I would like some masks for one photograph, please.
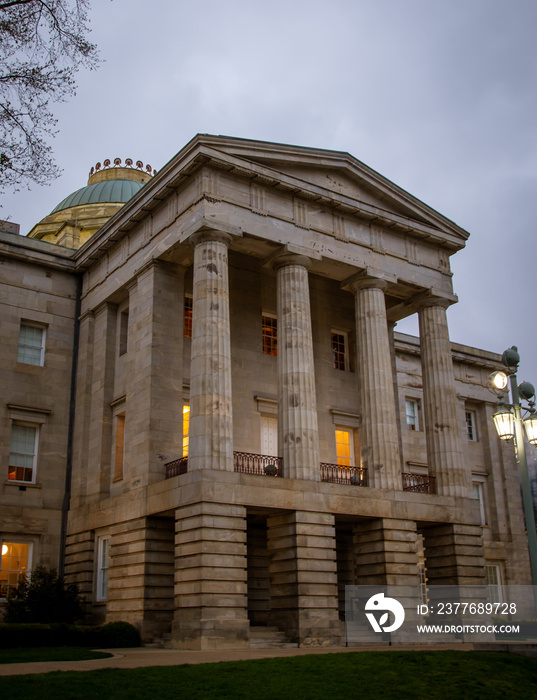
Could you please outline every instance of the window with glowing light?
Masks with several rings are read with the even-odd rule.
[[[354,443],[352,431],[346,429],[336,428],[335,431],[336,455],[337,466],[352,467],[354,466]]]
[[[277,320],[276,316],[269,314],[263,314],[262,319],[262,333],[263,351],[265,355],[277,356]]]
[[[183,441],[182,456],[187,458],[189,449],[189,428],[190,406],[187,404],[183,404]]]
[[[31,543],[2,540],[1,544],[0,577],[0,597],[4,598],[8,595],[9,591],[16,588],[21,578],[25,577],[30,570],[31,562],[31,551],[32,547]]]

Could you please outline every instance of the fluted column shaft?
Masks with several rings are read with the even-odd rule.
[[[386,284],[381,280],[370,278],[363,278],[352,283],[350,289],[355,293],[355,307],[357,342],[357,365],[359,401],[362,418],[360,436],[362,466],[368,469],[368,476],[370,485],[377,488],[402,489],[397,418],[394,396],[394,381],[384,291]]]
[[[228,271],[228,247],[232,239],[228,234],[211,231],[195,233],[189,240],[194,247],[192,356],[191,365],[190,420],[190,434],[188,464],[189,471],[205,468],[233,471],[233,442],[230,334]]]
[[[285,477],[292,478],[320,480],[319,449],[312,334],[308,276],[309,258],[290,254],[276,260],[277,278],[278,356],[278,377],[279,385],[278,418],[279,442]]]
[[[422,370],[424,393],[424,410],[428,461],[431,474],[436,477],[439,494],[468,497],[469,493],[468,477],[463,465],[460,422],[446,312],[449,301],[437,298],[433,298],[422,304],[419,310],[419,318]]]

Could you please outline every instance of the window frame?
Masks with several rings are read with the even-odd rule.
[[[355,432],[352,427],[340,425],[334,425],[334,436],[335,446],[336,462],[337,466],[345,468],[353,468],[356,466],[355,451],[355,446],[354,442],[355,438]],[[341,455],[338,450],[338,445],[343,445],[344,443],[338,440],[338,433],[344,433],[348,435],[349,456]],[[341,460],[349,460],[350,464],[344,464],[339,461]]]
[[[347,331],[331,328],[330,333],[330,341],[332,357],[332,368],[339,371],[350,371],[349,344],[349,335]],[[343,340],[342,344],[343,346],[343,351],[334,348],[334,336],[340,336]],[[342,355],[343,362],[338,362],[336,359],[336,355]]]
[[[486,477],[476,475],[472,475],[472,498],[479,502],[481,526],[487,526],[488,522],[487,517],[485,488],[486,482]],[[475,495],[477,490],[478,496]]]
[[[418,397],[407,396],[405,399],[405,423],[407,427],[407,431],[416,432],[420,432],[422,429],[421,422],[421,401]],[[411,413],[409,413],[409,405],[415,406],[415,410]],[[413,422],[409,421],[410,418]]]
[[[277,357],[278,353],[278,320],[276,314],[269,312],[263,311],[261,320],[262,326],[262,342],[263,354],[268,356]],[[270,329],[271,333],[265,333],[265,328]]]
[[[40,430],[40,424],[29,421],[19,420],[12,420],[11,430],[10,447],[8,466],[8,474],[7,479],[9,483],[13,483],[21,485],[28,485],[36,483],[37,464],[38,457]],[[21,427],[34,429],[34,440],[33,453],[26,453],[14,452],[13,447],[14,429]],[[26,456],[32,455],[32,465],[31,469],[32,479],[18,479],[10,476],[11,469],[30,469],[30,467],[20,467],[11,464],[13,454],[20,454]]]
[[[467,438],[469,442],[478,442],[477,417],[477,412],[475,409],[471,409],[465,408],[465,418],[466,426]]]
[[[47,329],[47,325],[38,322],[21,319],[19,329],[19,336],[17,350],[17,362],[20,364],[24,364],[34,366],[44,366]],[[36,350],[37,346],[26,345],[22,343],[22,332],[23,328],[34,328],[41,331],[41,339],[39,351],[39,361],[37,362],[29,361],[21,358],[21,352],[24,352],[26,348]]]
[[[503,588],[503,576],[502,567],[500,563],[485,562],[486,584],[490,602],[504,603]],[[491,593],[493,589],[497,589],[498,596],[498,600],[490,600],[493,597]],[[496,581],[491,583],[489,575],[493,570],[496,575]]]
[[[34,542],[24,537],[6,534],[0,538],[0,572],[6,570],[2,568],[2,558],[3,556],[2,551],[4,546],[18,544],[27,546],[28,550],[26,566],[26,570],[18,569],[19,575],[19,580],[24,570],[26,575],[30,574],[32,570],[33,560],[33,554]],[[5,600],[6,596],[2,594],[1,583],[0,584],[0,600]],[[13,587],[8,583],[6,587],[6,594],[8,589]],[[13,573],[15,569],[10,569],[9,572]]]
[[[192,339],[193,323],[193,294],[184,293],[184,302],[183,309],[184,307],[183,318],[183,334],[185,338]]]
[[[96,562],[95,585],[95,601],[101,603],[107,602],[108,597],[108,587],[109,579],[108,574],[110,567],[110,535],[97,536],[96,543]],[[103,563],[103,551],[105,554],[104,566]]]
[[[184,400],[183,404],[182,413],[182,457],[188,457],[189,450],[190,432],[190,404],[188,400]]]

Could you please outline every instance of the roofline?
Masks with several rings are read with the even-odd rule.
[[[258,177],[273,178],[275,183],[284,188],[341,210],[405,230],[418,236],[436,240],[454,253],[463,248],[469,233],[346,152],[335,151],[206,134],[197,134],[136,194],[77,251],[76,260],[84,267],[85,261],[99,257],[98,249],[111,230],[116,229],[117,235],[110,239],[110,243],[131,227],[166,197],[166,193],[177,188],[179,184],[201,166],[212,161],[229,170],[252,179]],[[401,216],[320,186],[280,172],[266,165],[246,160],[237,155],[228,153],[226,149],[236,149],[242,145],[267,153],[276,148],[278,155],[296,156],[300,154],[303,162],[319,165],[319,157],[329,161],[332,167],[345,167],[370,183],[372,187],[386,191],[425,218],[433,219],[438,228]]]

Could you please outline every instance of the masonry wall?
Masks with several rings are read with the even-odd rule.
[[[76,300],[76,281],[68,255],[52,246],[38,242],[29,242],[24,239],[3,237],[0,243],[0,313],[2,332],[0,347],[0,384],[3,388],[0,406],[0,535],[1,541],[31,544],[30,567],[39,564],[58,568],[60,557],[61,516],[65,493],[70,399]],[[37,428],[38,438],[34,472],[30,480],[8,479],[12,433],[14,424]],[[42,365],[17,361],[21,323],[39,327],[44,333],[44,352]]]

